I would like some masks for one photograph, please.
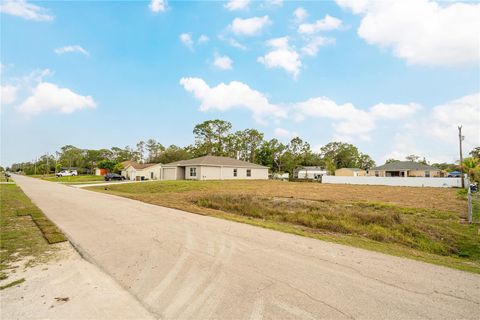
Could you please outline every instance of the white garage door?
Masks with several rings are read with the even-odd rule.
[[[176,168],[163,168],[163,179],[166,180],[175,180],[176,178],[175,176]]]

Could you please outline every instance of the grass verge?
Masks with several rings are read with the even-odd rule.
[[[455,190],[426,188],[404,188],[369,186],[338,186],[268,181],[162,181],[145,184],[112,185],[107,188],[92,187],[88,189],[110,193],[150,203],[231,220],[291,233],[419,260],[473,272],[480,273],[480,237],[478,233],[478,226],[465,224],[466,203],[458,198]]]
[[[57,177],[53,175],[33,175],[30,177],[33,177],[48,181],[55,182],[59,182],[68,184],[70,183],[74,184],[75,183],[83,183],[100,181],[104,181],[104,176],[88,175],[69,176],[63,177]]]
[[[45,217],[43,213],[36,207],[17,185],[0,185],[0,227],[1,231],[0,235],[1,239],[0,244],[0,278],[6,278],[5,273],[15,261],[27,257],[33,260],[42,258],[47,256],[54,249],[48,244],[66,241],[65,237],[53,223]]]

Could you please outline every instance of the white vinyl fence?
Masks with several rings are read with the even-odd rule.
[[[322,176],[322,183],[337,184],[345,184],[368,185],[402,186],[419,187],[461,187],[461,178],[435,178],[413,177],[385,177],[363,176]]]

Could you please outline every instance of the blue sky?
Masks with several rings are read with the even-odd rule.
[[[193,143],[193,125],[208,119],[220,118],[232,122],[235,129],[256,128],[270,138],[275,137],[285,142],[297,135],[309,142],[315,152],[323,144],[336,140],[353,143],[380,163],[390,157],[401,158],[414,152],[432,161],[453,161],[458,159],[456,124],[463,124],[467,150],[480,144],[480,91],[479,54],[480,6],[478,2],[438,2],[425,0],[397,1],[260,1],[235,0],[228,2],[211,1],[95,2],[34,2],[1,0],[1,39],[2,131],[1,164],[7,165],[13,162],[31,160],[38,155],[54,151],[69,143],[84,149],[132,145],[141,139],[154,138],[165,145],[175,144],[183,146]]]

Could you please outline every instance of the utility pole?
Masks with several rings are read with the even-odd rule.
[[[459,134],[459,143],[460,161],[461,180],[461,187],[464,188],[465,186],[464,178],[463,163],[463,157],[462,146],[462,142],[464,138],[464,136],[462,136],[461,129],[462,131],[462,126],[460,125],[458,126]]]

